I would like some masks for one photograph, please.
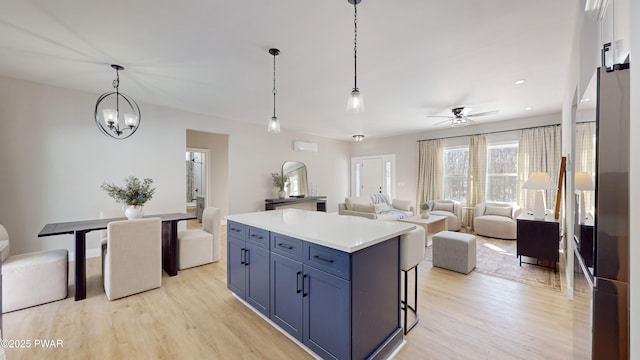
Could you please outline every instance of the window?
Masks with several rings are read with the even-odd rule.
[[[444,150],[444,198],[456,200],[466,204],[467,179],[469,156],[468,148],[449,148]]]
[[[509,143],[511,144],[489,145],[487,149],[487,179],[486,200],[503,202],[516,203],[517,185],[517,161],[518,147],[517,143]]]

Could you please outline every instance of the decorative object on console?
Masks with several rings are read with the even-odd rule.
[[[546,204],[544,190],[549,189],[555,189],[556,187],[551,180],[548,174],[544,172],[533,172],[525,182],[521,188],[526,189],[536,190],[534,207],[533,216],[535,220],[541,220],[545,218],[546,214]]]
[[[123,210],[126,216],[129,220],[134,219],[140,219],[143,215],[143,205],[152,198],[156,188],[150,188],[153,181],[151,178],[145,178],[142,182],[136,177],[130,176],[124,179],[125,184],[124,187],[117,186],[113,184],[103,183],[100,188],[106,191],[108,195],[114,199],[119,203],[123,203]]]
[[[580,224],[584,224],[586,219],[587,215],[585,207],[585,191],[595,191],[595,185],[592,177],[590,173],[584,172],[575,172],[575,190],[580,191],[580,206],[579,211],[580,219]]]
[[[276,172],[274,172],[270,175],[272,175],[272,179],[273,183],[274,186],[279,189],[278,195],[280,199],[284,199],[286,194],[285,190],[284,189],[286,185],[289,181],[289,177],[286,175],[281,175],[283,174]]]
[[[273,55],[273,87],[272,91],[274,100],[273,103],[273,115],[269,123],[268,128],[268,132],[273,133],[280,133],[280,125],[277,117],[276,116],[276,106],[275,108],[277,91],[276,88],[276,56],[279,55],[279,49],[272,48],[268,50],[270,54]]]
[[[355,142],[359,142],[363,141],[363,140],[365,137],[366,136],[361,134],[357,134],[352,136]]]
[[[363,98],[357,86],[357,5],[363,0],[346,0],[354,6],[354,88],[350,94],[347,106],[347,112],[351,112],[356,113],[364,112],[364,107]]]
[[[106,92],[100,96],[95,105],[94,116],[96,123],[99,128],[105,135],[118,139],[125,139],[131,136],[138,129],[140,122],[140,110],[136,102],[130,97],[123,93],[119,93],[119,71],[124,70],[121,65],[112,64],[111,67],[116,70],[116,78],[113,82],[113,87],[117,90],[114,92]],[[123,100],[122,105],[126,104],[128,109],[123,111],[121,118],[120,105],[121,100]],[[100,119],[100,113],[103,117],[102,122]]]

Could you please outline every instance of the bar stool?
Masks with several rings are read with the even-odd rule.
[[[404,295],[401,301],[401,308],[404,312],[404,333],[405,335],[415,327],[419,321],[419,317],[417,309],[418,287],[418,265],[423,260],[425,252],[425,231],[423,227],[417,226],[414,230],[402,235],[400,239],[400,268],[404,275]],[[413,306],[408,304],[408,274],[411,269],[415,270],[414,293],[414,301]],[[412,324],[407,325],[408,310],[411,310],[415,315],[415,319]]]

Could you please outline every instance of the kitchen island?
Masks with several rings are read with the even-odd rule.
[[[413,229],[415,225],[391,221],[379,221],[356,217],[293,209],[284,209],[272,211],[231,215],[227,216],[227,286],[236,296],[311,353],[323,359],[384,359],[392,355],[403,343],[403,334],[400,319],[400,291],[399,236]]]

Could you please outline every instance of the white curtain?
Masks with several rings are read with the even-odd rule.
[[[575,172],[586,172],[592,175],[595,182],[595,122],[589,122],[587,123],[580,123],[576,124],[575,153],[575,158],[574,162],[575,168]],[[588,212],[592,210],[595,203],[595,192],[591,191],[585,191],[585,208]]]
[[[482,134],[471,136],[469,140],[469,159],[467,181],[467,192],[466,199],[468,207],[473,207],[476,205],[485,201],[486,182],[487,170],[487,150],[486,135]]]
[[[518,194],[518,204],[524,210],[531,210],[534,206],[534,201],[535,191],[522,189],[522,186],[532,172],[546,172],[550,177],[553,183],[557,185],[561,159],[561,130],[560,126],[554,125],[555,126],[540,127],[521,130],[518,145],[518,184],[517,188]],[[555,207],[557,190],[545,190],[547,208],[552,209]]]
[[[418,208],[424,202],[442,198],[443,194],[443,150],[440,139],[423,141],[418,143],[418,155],[417,194],[416,204]]]

